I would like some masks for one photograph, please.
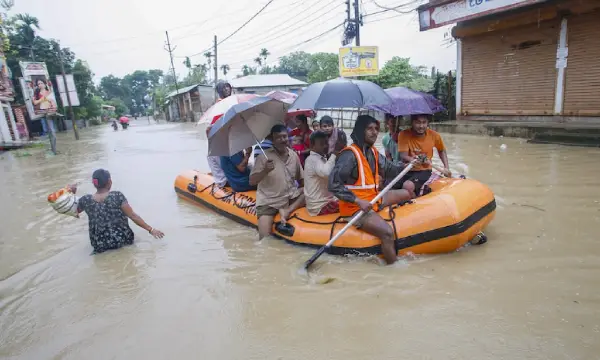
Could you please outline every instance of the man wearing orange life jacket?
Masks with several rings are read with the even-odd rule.
[[[414,198],[414,194],[405,189],[391,190],[384,195],[381,202],[374,207],[370,203],[377,195],[378,191],[379,175],[386,180],[392,180],[403,170],[404,165],[387,160],[385,156],[379,153],[374,146],[379,134],[379,122],[373,117],[366,115],[360,115],[357,120],[351,136],[354,143],[342,150],[330,175],[328,187],[330,192],[340,200],[340,216],[351,217],[360,210],[364,211],[365,215],[355,223],[355,226],[379,238],[382,242],[382,252],[386,262],[390,265],[396,261],[397,255],[395,248],[395,235],[390,225],[376,212],[381,208]]]

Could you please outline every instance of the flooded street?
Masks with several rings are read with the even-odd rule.
[[[498,206],[496,217],[486,232],[490,241],[486,245],[467,247],[453,254],[403,259],[391,267],[378,266],[373,260],[322,256],[308,277],[297,271],[314,250],[292,246],[274,239],[258,242],[256,231],[177,198],[172,185],[179,172],[193,167],[207,172],[206,141],[191,124],[147,124],[146,119],[134,121],[128,131],[115,132],[107,126],[82,131],[82,140],[74,142],[72,133],[58,135],[59,157],[33,150],[30,157],[17,157],[15,152],[0,154],[0,347],[0,359],[400,359],[599,359],[600,349],[600,245],[598,234],[600,219],[600,150],[552,145],[532,145],[522,140],[442,134],[447,145],[452,170],[485,183],[495,192]],[[86,215],[79,219],[58,215],[47,205],[46,196],[66,184],[81,181],[78,194],[92,193],[91,173],[100,166],[112,172],[113,189],[122,191],[136,212],[167,235],[158,241],[133,224],[136,242],[133,246],[92,256]],[[323,286],[317,279],[330,276],[336,280]]]

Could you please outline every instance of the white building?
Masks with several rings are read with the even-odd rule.
[[[242,77],[229,81],[235,93],[262,94],[277,90],[290,92],[298,94],[301,92],[302,88],[308,84],[292,77],[286,74],[262,74],[260,75],[250,75]]]

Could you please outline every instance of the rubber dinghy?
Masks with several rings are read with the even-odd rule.
[[[492,191],[485,185],[473,179],[442,178],[430,184],[432,192],[409,203],[386,208],[379,211],[380,215],[390,223],[396,235],[396,248],[400,256],[409,253],[418,254],[435,254],[455,251],[470,241],[482,243],[486,240],[482,232],[495,215],[496,204]],[[214,184],[212,175],[191,170],[181,173],[175,180],[175,190],[179,197],[209,208],[218,213],[242,224],[256,228],[257,222],[255,207],[256,191],[234,193],[230,188],[220,188]],[[337,215],[310,216],[304,207],[293,213],[285,228],[278,226],[279,216],[275,217],[274,235],[293,244],[315,247],[320,247],[327,243],[331,237],[345,225],[346,221]],[[380,254],[380,239],[355,228],[350,228],[331,248],[329,253],[338,255],[353,254]]]

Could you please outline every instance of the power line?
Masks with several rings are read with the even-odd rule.
[[[343,26],[345,22],[342,22],[331,28],[319,34],[295,44],[287,47],[281,50],[276,52],[284,54],[277,58],[279,59],[284,56],[290,52],[290,50],[294,50],[302,46],[319,39],[324,36]],[[246,59],[238,61],[229,63],[229,65],[236,64],[240,64],[253,61],[253,59]]]
[[[305,0],[297,0],[290,4],[286,4],[283,6],[278,7],[274,9],[272,8],[268,11],[264,12],[263,15],[270,14],[283,9],[289,6],[297,5],[298,4],[302,4]],[[189,33],[185,35],[179,37],[174,40],[179,40],[192,37],[199,35],[204,35],[204,34],[213,32],[217,29],[214,27],[210,30],[193,33]],[[214,20],[218,20],[222,17],[227,17],[229,14],[222,14],[217,17],[213,17],[202,24],[199,28],[201,28],[205,25],[212,22]],[[235,10],[237,11],[229,13],[230,14],[239,13],[239,10]],[[197,30],[199,29],[194,29]]]
[[[248,45],[238,49],[233,49],[230,51],[234,51],[237,53],[242,52],[248,49],[254,48],[255,46],[262,45],[263,48],[265,45],[274,40],[279,39],[287,35],[297,32],[299,28],[293,28],[288,31],[281,33],[274,37],[266,39],[262,39],[257,42]],[[328,17],[327,19],[323,19],[319,17],[316,17],[310,21],[301,23],[299,27],[305,27],[310,24],[316,22],[314,21],[319,21],[323,23],[328,23],[326,22],[340,15],[334,12],[333,16]],[[322,10],[329,5],[333,4],[337,0],[333,0],[325,6],[320,8],[306,17],[310,18],[318,12]],[[331,12],[335,7],[329,9],[322,14],[323,15]]]
[[[248,20],[237,29],[218,43],[217,42],[217,46],[221,44],[233,36],[242,29],[255,18],[271,4],[274,0],[269,0],[269,2],[265,5],[256,13]],[[213,48],[213,46],[211,46],[207,48],[206,49],[194,54],[186,56],[189,57],[193,57],[198,55],[203,54]]]
[[[297,14],[290,18],[286,17],[280,22],[276,23],[272,26],[264,29],[262,27],[259,31],[244,37],[237,39],[233,43],[229,42],[227,45],[231,46],[232,45],[240,43],[244,43],[259,36],[263,36],[272,32],[280,30],[281,28],[286,29],[288,28],[290,23],[299,15],[306,17],[309,17],[303,15],[321,2],[321,0],[314,0],[313,2],[305,1],[299,4],[288,9],[288,13]],[[331,4],[331,2],[327,5]]]
[[[278,36],[267,40],[266,42],[262,42],[263,47],[268,47],[265,45],[269,43],[268,48],[274,48],[272,47],[278,48],[279,45],[285,45],[289,44],[289,39],[283,39],[283,41],[280,41],[274,44],[270,42],[282,36]],[[332,14],[335,16],[324,19],[322,18],[316,18],[318,19],[312,21],[320,20],[324,23],[326,23],[333,19],[335,17],[339,17],[339,14]],[[229,55],[234,54],[238,57],[240,57],[240,51],[236,51],[234,52],[229,52]],[[305,26],[309,24],[310,23],[302,23],[300,26],[304,27]],[[297,28],[293,28],[291,32],[297,32]],[[252,48],[254,49],[254,45]],[[285,35],[287,34],[282,34]]]

